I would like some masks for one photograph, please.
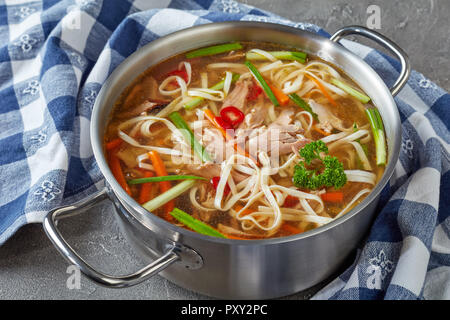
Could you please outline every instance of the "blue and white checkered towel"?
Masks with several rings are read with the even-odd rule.
[[[0,4],[0,244],[7,240],[18,228],[27,223],[40,222],[50,209],[76,201],[97,190],[102,185],[102,177],[94,159],[90,145],[89,132],[90,115],[95,98],[102,84],[115,67],[138,48],[155,39],[175,31],[195,25],[228,20],[266,21],[290,25],[328,36],[326,32],[314,25],[289,21],[264,11],[229,0],[173,0],[99,1],[87,0],[65,1],[46,0],[42,1],[4,0]],[[351,267],[314,297],[318,299],[409,299],[450,298],[450,159],[449,155],[450,95],[419,73],[413,71],[407,85],[395,99],[400,110],[403,134],[401,155],[391,182],[383,191],[379,207],[380,212],[367,241]],[[364,59],[391,85],[398,75],[400,64],[374,50],[346,40],[343,44]]]

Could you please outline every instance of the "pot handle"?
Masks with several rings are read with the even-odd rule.
[[[145,267],[132,274],[121,276],[114,276],[106,274],[96,270],[80,257],[61,235],[57,227],[57,220],[72,216],[80,213],[94,206],[104,200],[110,200],[106,188],[72,205],[57,208],[49,212],[44,219],[43,226],[46,233],[49,238],[63,257],[69,262],[78,266],[81,272],[90,279],[104,286],[116,288],[121,288],[135,285],[157,274],[177,261],[181,259],[177,252],[179,250],[175,247],[172,248],[161,257]]]
[[[331,36],[330,41],[337,42],[344,37],[350,35],[359,35],[370,39],[374,41],[390,51],[398,57],[400,61],[401,65],[401,70],[400,74],[398,78],[394,84],[390,89],[392,95],[396,96],[406,83],[409,77],[410,73],[410,64],[409,59],[406,53],[395,43],[386,37],[379,33],[370,29],[360,26],[349,26],[338,30]]]

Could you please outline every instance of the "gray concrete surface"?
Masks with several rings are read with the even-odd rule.
[[[242,0],[241,2],[259,7],[276,13],[292,20],[309,22],[317,24],[331,33],[341,27],[352,24],[365,24],[368,17],[366,10],[371,3],[381,7],[381,32],[397,42],[410,56],[413,68],[449,91],[450,36],[450,1],[444,0],[415,1],[405,0],[390,1],[372,0],[349,1],[313,0]],[[0,299],[208,299],[208,298],[174,285],[158,276],[132,288],[124,289],[107,289],[93,284],[85,278],[81,278],[81,288],[69,290],[66,285],[69,274],[66,273],[68,265],[56,251],[46,237],[40,225],[28,225],[19,230],[7,243],[0,248]],[[80,216],[72,218],[61,224],[62,230],[69,242],[93,263],[106,272],[121,274],[133,271],[144,264],[127,244],[111,215],[107,205],[103,205]],[[324,284],[320,284],[316,288],[284,298],[286,299],[307,299]]]

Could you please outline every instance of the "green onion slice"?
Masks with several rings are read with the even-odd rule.
[[[191,188],[196,184],[196,180],[184,180],[175,186],[147,202],[142,205],[145,209],[151,212],[157,209],[187,191]]]
[[[196,219],[187,213],[175,207],[170,214],[177,220],[189,228],[199,233],[206,235],[222,238],[227,238],[224,235],[215,229],[201,221]]]
[[[152,182],[170,181],[179,180],[207,180],[206,178],[198,176],[188,175],[171,175],[167,176],[161,176],[153,177],[139,178],[126,181],[131,185]]]
[[[212,158],[203,147],[200,142],[198,142],[188,124],[187,124],[179,113],[175,111],[168,115],[169,118],[179,130],[181,128],[181,132],[186,140],[186,141],[190,143],[192,148],[203,162],[212,162]]]
[[[279,103],[277,99],[272,91],[262,76],[254,65],[249,61],[245,61],[245,64],[248,68],[252,74],[261,86],[269,98],[275,106],[279,106]]]
[[[368,117],[371,126],[375,144],[376,152],[376,161],[377,165],[381,166],[386,164],[387,153],[386,152],[386,142],[383,123],[379,112],[375,107],[370,109],[366,109],[366,113]]]
[[[313,119],[314,118],[319,124],[320,122],[316,113],[314,113],[312,109],[307,102],[306,102],[295,93],[293,93],[289,95],[289,98],[297,105],[312,115]]]
[[[240,43],[236,42],[237,43],[232,43],[217,45],[209,47],[199,49],[189,52],[186,54],[186,58],[192,58],[197,57],[214,55],[230,51],[242,49],[242,45]]]
[[[303,52],[287,51],[269,51],[267,52],[276,58],[282,60],[293,60],[298,61],[302,63],[305,63],[307,55],[307,54]],[[251,52],[251,51],[246,53],[246,58],[249,60],[266,60],[268,59],[264,56],[255,52]]]
[[[363,93],[355,89],[343,82],[335,78],[332,78],[331,81],[332,83],[340,88],[357,99],[363,103],[367,103],[371,100],[370,97],[369,97]]]

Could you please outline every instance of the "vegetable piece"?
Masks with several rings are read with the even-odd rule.
[[[226,122],[229,123],[232,127],[236,127],[237,126],[244,121],[245,116],[243,112],[237,108],[233,106],[229,106],[224,108],[220,111],[221,118]]]
[[[367,103],[371,100],[368,96],[361,92],[355,89],[343,82],[335,78],[331,78],[331,83],[335,85],[354,97],[363,103]]]
[[[206,108],[203,111],[207,119],[221,132],[223,136],[226,140],[230,140],[233,139],[233,135],[232,137],[229,132],[231,130],[226,130],[225,128],[221,126],[219,122],[217,122],[217,118],[220,118],[215,116],[212,111]],[[239,153],[244,156],[249,158],[257,164],[259,163],[249,154],[236,143],[234,145],[234,149]]]
[[[149,159],[150,159],[157,175],[160,176],[166,176],[168,175],[164,163],[158,153],[154,150],[148,152]],[[169,221],[171,220],[171,216],[169,214],[173,209],[175,207],[175,203],[174,201],[170,201],[166,203],[164,207],[165,211],[165,218]],[[164,194],[166,192],[171,189],[171,183],[168,181],[160,181],[160,192]]]
[[[167,191],[161,194],[149,201],[142,205],[145,209],[151,212],[171,201],[191,188],[196,184],[196,180],[184,180]]]
[[[171,181],[180,180],[207,180],[206,178],[198,176],[188,175],[175,175],[161,176],[155,177],[152,175],[147,177],[129,180],[128,179],[128,184],[145,184],[151,182]]]
[[[328,91],[325,87],[320,81],[313,77],[305,73],[305,76],[311,80],[316,84],[319,89],[323,94],[330,102],[333,106],[338,107],[338,106],[337,102],[333,99]]]
[[[240,216],[244,216],[250,214],[254,212],[254,210],[248,208],[244,209]],[[234,211],[238,212],[242,210],[243,208],[243,206],[239,204],[237,204],[233,207]]]
[[[188,81],[188,75],[186,71],[187,70],[180,70],[176,69],[168,73],[167,76],[178,76],[182,78],[187,84]],[[177,81],[175,80],[170,83],[173,85],[179,87],[179,85]]]
[[[247,96],[247,100],[252,101],[256,100],[258,97],[263,91],[263,89],[257,84],[253,81],[252,80],[252,84],[249,88],[249,92]]]
[[[216,115],[215,120],[219,126],[220,125],[224,130],[232,130],[234,129],[232,125],[228,122],[223,119],[223,118],[219,116],[218,118]],[[231,132],[230,133],[231,135]]]
[[[189,126],[188,125],[177,111],[175,111],[168,115],[170,120],[174,123],[177,128],[181,129],[181,133],[182,133],[186,140],[191,146],[198,156],[203,162],[211,162],[212,160],[211,156],[207,152],[202,145],[198,142]]]
[[[187,213],[175,207],[174,210],[170,214],[177,220],[192,230],[205,235],[222,238],[227,238],[223,234],[218,231],[205,223],[201,221],[196,219]]]
[[[376,152],[376,161],[377,165],[381,166],[386,164],[386,160],[387,156],[386,151],[386,142],[383,123],[380,115],[378,109],[374,108],[366,109],[366,113],[368,117],[371,126],[375,144]]]
[[[269,53],[276,58],[282,60],[293,60],[298,61],[302,63],[305,63],[307,55],[307,54],[303,52],[287,51],[271,51],[267,52]],[[268,59],[264,56],[255,52],[247,52],[245,57],[249,60],[266,60]]]
[[[248,68],[257,81],[261,86],[269,98],[275,106],[279,106],[280,104],[279,102],[270,88],[267,83],[254,65],[249,61],[245,61],[245,64]]]
[[[187,53],[186,56],[188,59],[196,57],[207,56],[214,55],[230,51],[242,49],[242,45],[240,43],[236,42],[237,43],[230,43],[212,46],[195,50]]]
[[[281,229],[287,232],[292,235],[301,233],[304,231],[299,228],[296,227],[289,223],[285,222],[281,225]]]
[[[198,106],[198,105],[202,103],[205,98],[201,97],[195,97],[191,99],[184,104],[184,108],[188,110]],[[225,80],[222,80],[215,85],[209,88],[211,90],[221,90],[224,88]],[[232,83],[236,82],[239,79],[240,75],[238,74],[233,74],[231,82]]]
[[[217,190],[217,187],[220,180],[220,177],[218,176],[214,177],[213,177],[210,182],[215,190]],[[224,194],[225,196],[229,194],[231,190],[227,182],[224,189]]]
[[[321,152],[328,153],[328,149],[323,141],[320,140],[314,141],[306,145],[300,150],[300,154],[305,160],[305,162],[300,161],[294,168],[293,182],[296,187],[314,190],[324,187],[333,187],[337,189],[341,188],[348,180],[344,171],[343,164],[335,157],[328,155],[326,155],[323,159],[320,154]],[[321,173],[316,169],[307,169],[304,162],[309,165],[315,159],[320,159],[325,170]]]
[[[106,149],[107,150],[111,150],[116,148],[120,146],[121,145],[123,140],[121,138],[117,138],[110,141],[105,145]]]
[[[315,125],[314,124],[313,128],[315,131],[323,135],[323,136],[327,136],[331,134],[319,128]]]
[[[321,194],[321,196],[322,200],[328,202],[339,203],[343,201],[343,192],[328,192]]]
[[[280,105],[284,106],[288,104],[290,100],[288,96],[282,92],[283,91],[274,86],[268,83],[267,83],[269,87],[272,91]]]
[[[144,204],[144,203],[149,201],[150,199],[152,187],[153,186],[152,183],[143,183],[141,186],[138,200],[139,204]],[[152,172],[150,171],[144,170],[140,170],[145,172],[143,172],[145,178],[142,179],[147,179],[152,177],[154,176]],[[127,182],[130,183],[130,181]]]
[[[117,151],[118,147],[116,149],[111,151],[109,155],[109,162],[110,168],[115,178],[122,188],[126,191],[128,195],[131,195],[131,190],[126,181],[121,167],[120,160],[117,156]]]
[[[285,200],[282,206],[283,207],[287,208],[291,208],[293,207],[299,203],[299,199],[296,197],[289,195],[285,198]]]
[[[315,113],[314,113],[312,109],[307,102],[306,102],[295,93],[289,95],[289,98],[298,106],[312,115],[313,119],[317,121],[319,123],[318,115]]]
[[[321,152],[328,153],[328,149],[326,145],[323,141],[319,140],[306,144],[302,149],[301,149],[299,153],[305,160],[308,165],[310,164],[313,159],[321,159],[321,155],[320,154]]]

